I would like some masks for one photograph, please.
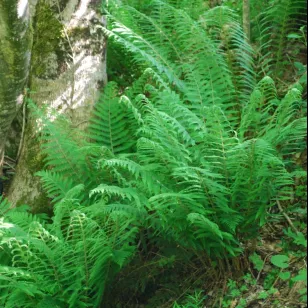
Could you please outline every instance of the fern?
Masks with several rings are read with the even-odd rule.
[[[64,198],[61,202],[56,204],[54,222],[50,225],[45,226],[34,217],[24,220],[25,213],[7,216],[6,222],[1,221],[0,230],[1,246],[11,253],[11,266],[0,266],[1,278],[1,302],[7,307],[39,307],[42,303],[47,302],[69,307],[98,307],[101,301],[107,280],[123,266],[134,252],[134,246],[130,245],[137,231],[133,228],[127,229],[129,222],[119,224],[119,218],[112,220],[106,220],[103,225],[85,215],[80,205],[73,200]],[[79,188],[73,195],[80,192]],[[22,224],[19,220],[24,219]]]
[[[267,221],[268,209],[277,201],[291,200],[295,165],[292,157],[305,149],[306,119],[303,109],[302,93],[299,86],[291,87],[285,96],[281,97],[273,79],[266,76],[257,83],[253,60],[254,52],[244,39],[244,35],[235,13],[224,7],[197,12],[194,5],[200,2],[154,0],[147,3],[132,1],[116,1],[111,3],[107,12],[111,26],[104,31],[113,46],[120,46],[143,74],[130,86],[122,90],[114,81],[108,84],[96,105],[86,134],[80,132],[65,118],[57,115],[54,121],[44,112],[33,109],[38,119],[43,152],[46,157],[46,170],[38,173],[54,207],[52,221],[28,213],[27,208],[11,209],[7,201],[1,201],[0,240],[0,297],[4,307],[43,307],[47,305],[63,307],[98,307],[103,303],[106,290],[110,290],[114,278],[130,261],[138,250],[136,258],[151,270],[156,266],[173,265],[176,258],[188,263],[196,258],[204,265],[204,259],[217,260],[238,256],[242,251],[241,241],[258,236],[259,230]],[[272,16],[278,19],[280,5],[266,12],[263,21]],[[149,280],[148,275],[135,286],[144,290]],[[265,30],[263,39],[269,43]],[[196,294],[196,304],[201,297]]]
[[[88,154],[80,149],[87,146],[86,138],[76,129],[72,131],[70,121],[63,116],[50,115],[46,110],[38,110],[30,100],[30,106],[37,119],[38,127],[40,134],[41,146],[43,154],[45,154],[45,160],[46,166],[51,167],[54,172],[62,174],[61,179],[68,178],[74,179],[74,184],[77,185],[85,180],[87,182],[91,182],[87,160],[85,158]],[[63,185],[59,182],[59,186]]]
[[[271,75],[274,77],[281,77],[285,72],[289,64],[286,60],[286,53],[289,34],[299,32],[301,24],[296,21],[297,17],[304,20],[307,15],[307,5],[306,1],[300,0],[280,0],[269,4],[264,12],[262,13],[258,22],[260,29],[260,34],[259,41],[261,55],[260,60],[261,67],[263,74]]]
[[[48,192],[49,196],[49,197],[54,203],[58,202],[63,199],[68,191],[73,188],[73,181],[70,179],[66,179],[61,177],[61,175],[56,173],[44,171],[37,172],[37,176],[40,176],[43,184],[43,188]]]
[[[102,146],[107,147],[111,152],[115,154],[128,151],[134,144],[134,138],[130,135],[133,131],[134,123],[131,119],[131,113],[120,102],[117,96],[118,92],[117,87],[115,83],[110,83],[107,87],[101,99],[101,103],[97,105],[89,130],[90,137]]]
[[[232,98],[235,92],[226,62],[219,51],[217,46],[203,27],[183,11],[174,9],[175,8],[161,1],[152,1],[150,18],[130,7],[123,6],[123,11],[116,10],[115,18],[124,16],[123,20],[124,24],[120,24],[119,21],[112,23],[112,31],[105,31],[110,38],[115,38],[124,46],[132,51],[135,55],[136,62],[141,63],[147,58],[151,57],[150,63],[153,67],[166,76],[171,84],[174,83],[192,104],[192,108],[199,109],[206,101],[223,104],[231,109],[233,108]],[[139,28],[142,32],[137,37],[133,34],[126,31],[127,27],[136,28],[132,23],[131,19],[125,17],[127,14],[135,16],[135,20],[140,21]],[[131,39],[135,43],[141,40],[140,51],[130,47]],[[163,59],[153,56],[153,50],[157,50]],[[185,78],[184,82],[179,80],[179,76],[184,74]],[[179,72],[174,69],[175,65],[179,68]],[[195,33],[192,41],[191,31]],[[231,112],[235,118],[234,112]],[[197,88],[199,93],[196,92]]]

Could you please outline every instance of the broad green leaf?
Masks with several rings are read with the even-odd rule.
[[[305,70],[305,66],[300,62],[294,62],[294,65],[297,69],[303,71],[301,70]]]
[[[294,33],[292,33],[287,36],[289,39],[300,39],[302,36],[298,34]]]
[[[271,258],[271,263],[276,266],[283,269],[287,268],[289,265],[289,257],[285,255],[276,255]]]
[[[269,294],[265,291],[263,291],[259,294],[258,299],[267,299],[269,296]]]
[[[286,280],[290,279],[291,275],[291,272],[283,272],[279,274],[279,277],[283,280],[285,281]]]
[[[307,284],[307,270],[305,269],[303,270],[301,270],[297,276],[292,279],[292,281],[296,282],[301,281],[305,281]]]
[[[298,232],[297,235],[297,237],[295,239],[295,243],[299,245],[301,245],[305,247],[307,247],[307,240],[302,232]]]
[[[304,84],[307,84],[307,73],[305,73],[300,79],[299,81]]]

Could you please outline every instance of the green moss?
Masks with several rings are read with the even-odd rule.
[[[27,156],[27,164],[28,168],[32,175],[44,168],[44,157],[41,153],[41,151],[30,150],[28,155]]]
[[[46,195],[47,194],[43,193],[36,198],[34,200],[31,206],[31,212],[34,214],[44,213],[52,215],[52,206],[50,200]]]
[[[66,54],[65,41],[63,34],[63,25],[57,17],[54,8],[45,0],[39,2],[34,20],[34,42],[32,52],[32,75],[42,78],[51,78],[56,77],[57,71],[58,63],[62,61]],[[51,64],[54,67],[51,69]],[[55,62],[52,64],[49,62]]]
[[[45,157],[39,149],[39,144],[36,138],[30,138],[27,142],[27,151],[25,156],[25,160],[24,164],[27,166],[27,170],[30,172],[31,176],[35,177],[35,173],[43,169],[45,165],[44,160]],[[18,206],[26,204],[29,204],[32,213],[51,213],[52,209],[50,204],[50,200],[47,196],[43,189],[40,189],[40,195],[33,200],[29,200],[29,197],[27,193],[23,196],[19,200],[16,205]],[[33,136],[31,128],[27,133],[28,137],[29,136]]]
[[[90,32],[90,28],[88,27],[76,27],[72,29],[68,32],[68,34],[69,36],[74,38],[75,39],[86,38],[90,37],[91,33]]]
[[[10,43],[6,40],[3,40],[0,47],[0,52],[3,56],[6,64],[12,66],[14,63],[14,51],[11,47]]]
[[[30,208],[31,206],[31,212],[34,214],[44,213],[48,214],[52,214],[52,208],[50,200],[46,195],[45,193],[41,193],[38,197],[31,201]],[[27,194],[24,194],[16,204],[17,207],[29,204],[29,199]]]
[[[9,1],[8,0],[0,2],[0,78],[2,82],[0,84],[0,99],[2,102],[2,109],[0,112],[4,110],[11,110],[4,116],[9,118],[6,124],[7,128],[9,123],[8,121],[13,119],[15,111],[9,106],[20,94],[24,86],[24,84],[28,71],[28,55],[31,49],[32,43],[32,30],[26,23],[17,17],[16,1]]]
[[[38,140],[36,138],[32,138],[30,137],[28,141],[28,146],[27,151],[25,157],[27,167],[31,174],[33,175],[37,172],[41,170],[45,167],[45,163],[44,162],[45,156],[40,149]],[[27,135],[29,136],[33,136],[34,135],[31,128],[29,128],[28,131]]]

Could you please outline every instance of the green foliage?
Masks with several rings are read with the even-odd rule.
[[[294,244],[307,248],[307,240],[302,232],[296,232],[298,233],[293,232],[289,227],[287,230],[284,230],[285,234],[291,239],[292,239]]]
[[[265,74],[269,74],[275,77],[282,77],[290,64],[290,59],[288,59],[286,54],[290,44],[294,44],[296,39],[307,36],[306,30],[302,27],[306,25],[307,7],[307,3],[303,0],[280,0],[278,1],[271,1],[260,15],[258,22],[260,32],[258,37],[261,56],[260,61],[262,70]],[[301,44],[300,49],[305,48],[305,44]]]
[[[131,137],[136,127],[134,123],[132,115],[120,101],[118,95],[117,85],[114,83],[110,83],[101,98],[101,103],[97,104],[91,124],[89,128],[90,137],[99,144],[107,148],[114,154],[129,152],[134,144],[134,140]]]
[[[230,279],[227,284],[227,293],[223,299],[221,303],[221,307],[226,308],[233,306],[235,302],[236,303],[236,307],[239,308],[243,308],[247,306],[246,304],[246,300],[242,297],[243,292],[247,291],[248,289],[246,285],[238,286],[236,282]]]
[[[264,263],[260,256],[256,253],[255,253],[249,257],[250,261],[254,264],[254,268],[260,272],[263,269]]]
[[[85,208],[79,203],[78,196],[83,189],[83,185],[67,191],[66,196],[56,203],[54,210],[55,214],[51,225],[39,218],[19,209],[12,210],[1,220],[0,229],[1,259],[0,274],[1,280],[1,290],[0,294],[1,302],[5,307],[42,307],[48,304],[54,307],[98,307],[107,282],[127,261],[134,251],[134,246],[129,244],[135,238],[136,229],[129,227],[130,221],[126,219],[125,223],[120,217],[101,218],[95,210],[98,206],[94,204],[89,208]]]
[[[300,296],[301,301],[305,303],[307,303],[307,269],[304,269],[300,271],[298,275],[291,279],[292,283],[300,282],[304,282],[304,288],[299,290],[298,292]]]
[[[204,301],[206,298],[207,297],[202,295],[203,292],[199,292],[195,291],[196,292],[192,295],[187,296],[186,304],[180,305],[176,303],[174,304],[173,308],[202,308],[204,305]]]
[[[284,255],[276,255],[271,258],[272,265],[273,264],[277,267],[283,269],[284,269],[288,267],[289,267],[289,257]]]
[[[57,76],[58,65],[57,61],[62,62],[70,57],[67,57],[68,44],[63,38],[63,25],[56,15],[58,12],[58,7],[45,0],[38,2],[36,9],[36,13],[33,20],[33,24],[35,35],[34,43],[32,49],[32,57],[33,61],[32,74],[40,78],[53,78]]]
[[[54,207],[52,221],[28,213],[26,208],[8,210],[9,204],[1,202],[0,243],[1,247],[0,288],[0,297],[5,307],[40,307],[47,305],[58,307],[99,307],[100,303],[115,305],[112,291],[114,278],[121,285],[122,274],[127,264],[133,269],[130,278],[134,285],[129,287],[132,294],[148,292],[154,296],[144,301],[156,308],[164,302],[180,302],[184,294],[191,294],[192,284],[183,293],[167,278],[180,277],[178,269],[196,262],[203,267],[226,263],[242,253],[245,240],[258,237],[260,228],[267,222],[268,210],[279,201],[289,202],[294,196],[293,185],[299,169],[293,159],[305,149],[306,121],[301,85],[293,85],[282,98],[278,93],[273,79],[267,75],[258,82],[254,68],[254,51],[245,39],[237,17],[233,11],[224,6],[198,12],[191,2],[154,0],[148,3],[137,1],[112,1],[108,9],[109,29],[103,29],[113,47],[120,48],[134,66],[133,85],[117,84],[113,81],[108,84],[96,105],[86,134],[74,128],[67,118],[31,107],[37,120],[47,170],[37,173]],[[293,280],[284,270],[287,266],[288,256],[276,255],[270,261],[280,269],[272,271],[265,282],[264,293],[258,295],[264,299],[276,292],[274,285],[276,279]],[[236,298],[238,307],[245,307],[246,301],[242,296],[248,288],[230,279],[226,297],[221,307],[229,307]],[[200,307],[204,300],[202,292],[197,292],[182,303],[183,307]],[[171,299],[151,281],[157,279],[177,296]],[[263,269],[262,259],[255,254],[250,258],[259,272]],[[303,245],[303,236],[289,232],[288,236],[296,239],[297,245]],[[162,272],[166,272],[171,276],[164,278]],[[302,272],[295,280],[302,279]]]

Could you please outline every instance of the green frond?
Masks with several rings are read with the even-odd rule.
[[[199,105],[212,104],[224,104],[228,99],[228,103],[232,102],[232,95],[235,94],[227,64],[221,55],[215,43],[206,32],[200,24],[196,22],[185,12],[177,9],[164,2],[156,0],[151,2],[151,12],[149,16],[146,15],[129,6],[125,6],[117,7],[115,12],[111,12],[115,17],[111,17],[111,30],[106,30],[109,37],[113,37],[124,46],[134,53],[136,62],[146,62],[161,74],[167,77],[170,84],[174,84],[197,109]],[[140,32],[138,34],[127,31],[127,25],[125,26],[114,19],[120,19],[125,24],[128,19],[122,16],[133,15]],[[199,89],[199,95],[193,95],[194,89]],[[178,78],[183,73],[185,77],[183,81]],[[177,67],[180,71],[175,71],[173,67]],[[129,19],[129,25],[133,21]],[[194,33],[192,41],[191,33]]]
[[[236,209],[245,219],[241,227],[245,228],[247,225],[251,224],[255,221],[258,221],[260,217],[266,215],[267,210],[270,205],[270,201],[274,198],[290,198],[290,187],[293,182],[290,174],[286,169],[282,160],[277,155],[277,153],[273,146],[266,141],[261,139],[252,139],[236,146],[230,158],[229,169],[234,175],[232,182],[232,208]]]
[[[129,222],[122,222],[113,220],[105,221],[103,225],[88,217],[81,211],[82,207],[78,211],[76,201],[65,199],[55,206],[55,216],[52,224],[46,228],[35,219],[24,221],[24,233],[20,232],[15,224],[0,222],[0,246],[5,245],[11,256],[11,267],[0,266],[0,284],[1,290],[0,295],[5,307],[38,307],[45,302],[52,302],[53,296],[57,295],[56,301],[61,307],[65,304],[69,307],[97,307],[100,303],[108,279],[123,267],[135,251],[135,247],[128,243],[133,243],[137,232],[136,228],[129,228]],[[73,198],[80,192],[80,188],[75,188],[66,195]],[[20,221],[12,216],[8,218],[21,225]],[[21,306],[13,305],[13,300],[18,300]]]
[[[136,181],[140,180],[142,183],[141,187],[146,189],[149,193],[158,193],[160,188],[157,183],[157,179],[155,175],[155,166],[151,165],[146,166],[142,166],[136,162],[127,158],[121,158],[117,159],[104,160],[101,167],[108,167],[117,168],[118,172],[126,171],[134,177]]]
[[[115,154],[127,151],[133,147],[134,143],[133,132],[134,123],[131,122],[132,116],[120,101],[118,97],[117,98],[118,92],[117,85],[111,81],[105,88],[104,93],[100,98],[99,102],[95,106],[95,108],[91,122],[89,126],[89,137],[95,141],[100,145],[109,148],[111,152]]]
[[[137,205],[137,208],[141,206],[137,191],[135,189],[131,188],[123,188],[115,186],[105,185],[107,184],[101,184],[101,185],[94,189],[90,192],[90,197],[97,194],[101,195],[105,195],[109,197],[115,196],[119,197],[123,199],[127,199],[130,201],[135,201]]]
[[[262,13],[259,21],[260,27],[260,50],[261,56],[259,61],[263,74],[271,75],[274,77],[280,77],[285,72],[288,65],[292,64],[285,61],[286,57],[286,52],[288,45],[288,35],[292,33],[300,33],[300,27],[306,24],[306,22],[300,23],[295,20],[300,16],[305,21],[307,14],[307,2],[303,0],[280,0],[268,4],[268,5],[264,13]]]
[[[46,167],[52,167],[54,172],[63,174],[65,177],[74,179],[76,185],[85,181],[90,181],[88,165],[85,158],[89,154],[79,149],[87,145],[85,137],[78,129],[72,130],[70,121],[65,117],[56,113],[55,110],[53,114],[45,109],[40,110],[30,101],[30,106],[36,119],[37,124],[37,128],[40,134],[41,148],[45,158]]]
[[[11,204],[9,202],[4,196],[0,196],[0,217],[2,217],[10,210],[11,206]]]
[[[136,33],[135,33],[124,25],[118,22],[114,21],[112,24],[112,32],[104,28],[104,33],[109,39],[131,51],[133,55],[139,55],[135,57],[135,61],[137,64],[145,61],[158,70],[158,72],[163,73],[168,77],[170,83],[174,83],[180,88],[182,88],[182,83],[179,78],[180,74],[177,70],[176,66],[166,59],[162,50],[158,49],[158,47],[150,44],[143,37]],[[141,55],[142,61],[140,58]]]
[[[234,239],[232,235],[226,232],[221,231],[218,225],[214,223],[207,218],[203,215],[198,214],[194,213],[190,213],[187,218],[192,225],[196,227],[194,234],[197,239],[202,239],[204,242],[204,248],[209,255],[216,254],[218,255],[223,253],[223,249],[227,249],[232,256],[238,253],[238,249],[231,249]],[[211,242],[208,243],[209,238]],[[226,243],[225,245],[224,240]]]
[[[50,171],[41,171],[36,173],[36,175],[40,177],[42,182],[42,185],[45,190],[48,194],[48,197],[53,201],[51,202],[55,203],[63,199],[68,191],[73,188],[74,184],[72,180],[70,178],[66,178],[60,174],[55,173]]]
[[[232,78],[240,108],[241,109],[243,102],[247,102],[251,93],[256,85],[256,76],[254,68],[254,59],[255,53],[245,37],[237,15],[230,8],[223,6],[217,6],[205,12],[201,17],[201,22],[219,46],[220,52],[224,54],[230,71],[232,74]]]
[[[304,6],[302,0],[279,0],[269,4],[260,21],[262,34],[260,51],[255,52],[246,39],[236,13],[223,6],[209,9],[202,0],[154,0],[150,1],[116,0],[110,3],[108,10],[109,28],[103,30],[112,47],[119,46],[133,65],[130,79],[137,79],[130,85],[113,82],[108,83],[94,108],[87,132],[83,133],[72,126],[71,122],[63,116],[40,110],[30,103],[36,119],[47,170],[37,173],[48,196],[52,200],[54,213],[52,219],[30,213],[27,206],[12,208],[6,199],[0,198],[0,301],[4,308],[41,307],[99,307],[105,304],[104,297],[118,273],[133,260],[133,273],[143,268],[150,271],[143,282],[136,281],[136,288],[145,289],[150,278],[154,280],[149,266],[159,266],[159,273],[180,261],[191,262],[196,258],[209,257],[211,261],[231,258],[242,253],[242,244],[248,238],[257,238],[261,227],[266,223],[269,208],[278,201],[292,200],[295,179],[306,176],[296,164],[295,159],[306,147],[306,113],[301,84],[294,84],[283,98],[276,85],[280,62],[283,58],[285,36],[294,29],[293,18]],[[257,83],[254,59],[258,55],[264,77]],[[149,252],[156,256],[149,258]]]

